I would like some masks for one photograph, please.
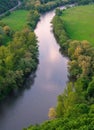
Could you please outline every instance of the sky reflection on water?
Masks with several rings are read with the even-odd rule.
[[[32,123],[33,124],[39,123],[43,121],[48,119],[48,116],[47,116],[49,108],[56,105],[58,95],[63,92],[65,86],[67,81],[68,81],[67,74],[68,74],[67,69],[67,62],[68,60],[60,54],[59,50],[59,46],[56,41],[52,32],[51,24],[50,22],[53,16],[54,16],[54,12],[52,11],[42,16],[41,15],[41,20],[39,22],[35,31],[36,34],[38,38],[39,43],[39,53],[40,51],[39,60],[39,64],[36,73],[35,81],[32,82],[34,83],[33,86],[30,78],[29,79],[27,85],[29,86],[28,89],[26,89],[20,93],[19,92],[19,96],[13,98],[2,104],[2,108],[0,110],[0,129],[3,130],[21,130],[21,128],[26,127]]]

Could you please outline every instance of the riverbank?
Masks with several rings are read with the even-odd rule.
[[[38,54],[39,56],[38,50],[37,39],[34,32],[34,29],[40,16],[38,12],[36,10],[32,10],[28,12],[28,16],[26,10],[25,12],[23,15],[23,16],[27,15],[28,17],[24,19],[23,23],[21,23],[22,21],[14,25],[14,20],[18,19],[12,19],[16,12],[17,13],[19,14],[20,10],[19,10],[9,16],[4,19],[7,19],[8,21],[8,18],[12,20],[11,23],[11,25],[9,26],[10,23],[5,23],[4,24],[3,19],[0,23],[2,34],[1,32],[1,41],[2,41],[0,49],[1,54],[0,56],[1,60],[0,67],[1,67],[0,72],[0,83],[1,81],[0,88],[0,100],[2,100],[12,93],[14,93],[17,89],[17,91],[23,86],[24,82],[28,76],[32,73],[37,69],[38,61]],[[5,38],[8,37],[8,42],[9,43],[5,44],[6,41]],[[15,26],[15,30],[11,29],[11,26]],[[25,11],[23,10],[22,9],[21,14]],[[5,56],[3,58],[2,54],[2,52]],[[19,19],[19,21],[21,20],[21,16]],[[18,27],[22,26],[21,29]],[[4,43],[2,40],[2,39],[4,39]],[[7,55],[6,53],[7,50]],[[3,51],[4,49],[4,53]],[[12,75],[12,79],[11,77]],[[16,15],[17,17],[17,14]],[[21,30],[18,30],[19,29]]]
[[[27,24],[24,30],[27,28],[30,28],[30,30],[34,31],[35,27],[36,27],[38,21],[39,21],[39,17],[40,17],[39,12],[36,10],[36,8],[30,11],[28,16],[28,18],[27,18],[28,20],[27,20]],[[16,77],[14,76],[15,78],[13,79],[14,83],[11,80],[10,83],[7,84],[8,87],[7,87],[7,90],[5,89],[4,88],[6,88],[6,84],[5,87],[3,87],[3,89],[2,89],[2,85],[4,86],[3,84],[4,84],[3,82],[5,82],[5,80],[3,81],[3,79],[1,79],[2,84],[1,84],[1,99],[4,98],[3,96],[5,96],[10,93],[11,90],[14,90],[15,88],[13,88],[14,84],[16,84],[16,87],[19,88],[17,87],[17,84],[19,84],[20,83],[20,85],[23,83],[25,76],[23,71],[20,76],[24,78],[21,78],[21,84],[19,79],[19,83],[17,83],[18,81],[15,81],[16,80]],[[1,27],[4,28],[4,26],[8,26],[4,23],[1,22]],[[8,27],[8,32],[10,34],[10,32],[13,32],[11,31],[10,27]],[[46,10],[46,11],[51,9],[53,9],[53,6],[51,6],[52,7]],[[6,74],[9,71],[6,69]],[[9,88],[10,85],[11,83],[12,86]],[[24,65],[22,65],[22,69]],[[17,25],[15,26],[16,28],[18,27],[16,27]],[[36,57],[35,57],[35,60],[36,60]],[[32,67],[34,67],[33,64]],[[35,68],[36,68],[36,65],[35,65]],[[29,70],[29,73],[30,73],[30,70]],[[2,77],[2,74],[1,74],[1,77]],[[27,74],[26,74],[26,77],[27,77]],[[7,56],[5,58],[7,58]],[[7,76],[5,76],[7,78]],[[22,33],[22,30],[21,33]],[[1,49],[2,49],[2,46]],[[12,60],[12,59],[9,59]],[[10,62],[12,63],[11,61]],[[6,64],[7,67],[7,64]],[[5,72],[2,72],[5,73]],[[7,49],[7,47],[6,48]],[[13,70],[13,68],[12,69]],[[44,8],[44,7],[43,7]],[[12,36],[13,36],[13,35]],[[37,48],[38,49],[38,48]],[[35,54],[36,55],[36,54]],[[19,57],[19,56],[18,56]],[[34,58],[34,57],[33,57]],[[1,65],[2,66],[2,65]],[[5,70],[5,69],[4,69]],[[17,69],[16,69],[17,70]],[[19,71],[19,70],[18,70]]]
[[[61,47],[62,52],[65,51],[70,60],[68,63],[69,76],[70,76],[72,80],[68,83],[63,93],[58,96],[58,102],[56,107],[51,109],[50,109],[49,113],[50,117],[52,120],[47,121],[39,125],[35,125],[35,126],[32,125],[28,128],[24,130],[35,130],[33,129],[43,130],[50,129],[48,130],[57,129],[66,130],[66,129],[70,130],[71,129],[80,129],[78,130],[85,129],[94,129],[93,122],[94,116],[93,112],[94,106],[94,66],[93,68],[94,60],[94,49],[90,44],[88,41],[84,40],[85,41],[70,40],[68,39],[66,31],[63,29],[65,28],[63,22],[60,15],[63,13],[56,13],[60,16],[55,16],[52,23],[53,23],[54,31],[56,38]]]
[[[41,17],[42,21],[38,24],[36,30],[41,24],[41,28],[40,29],[36,31],[39,37],[39,47],[41,44],[40,51],[40,59],[38,70],[36,74],[37,75],[34,82],[29,84],[28,90],[23,92],[19,94],[19,98],[20,100],[19,101],[17,96],[16,98],[16,102],[15,100],[10,101],[3,105],[4,107],[3,116],[0,116],[0,128],[3,130],[7,130],[7,128],[11,130],[15,129],[19,130],[23,127],[27,127],[30,123],[36,124],[48,119],[47,115],[48,111],[49,108],[56,105],[56,97],[60,92],[64,90],[63,85],[65,88],[65,85],[68,79],[67,78],[68,73],[67,70],[67,59],[63,57],[63,62],[62,59],[62,55],[59,54],[59,47],[55,39],[51,38],[54,35],[49,35],[53,33],[51,28],[48,32],[47,29],[50,28],[50,23],[48,24],[49,23],[51,19],[50,14],[46,14]],[[71,107],[75,100],[75,102],[77,101],[73,98],[74,96],[76,100],[80,102],[80,99],[78,98],[80,94],[82,95],[81,100],[82,102],[83,100],[83,96],[85,99],[88,93],[88,99],[89,101],[89,96],[90,96],[94,95],[91,92],[91,86],[93,83],[93,79],[90,86],[90,88],[87,90],[83,92],[85,93],[81,93],[80,89],[76,83],[76,87],[74,88],[73,84],[69,83],[70,87],[67,87],[66,91],[65,96],[59,96],[59,100],[58,115],[62,117],[64,113],[64,111],[62,111],[62,109],[63,103],[67,109],[66,110],[70,111],[70,113],[66,113],[68,114],[68,118],[66,120],[64,119],[65,122],[61,124],[68,123],[66,127],[64,126],[67,130],[67,128],[71,128],[67,126],[71,126],[69,120],[72,121],[72,126],[74,126],[74,120],[76,119],[72,118],[73,120],[71,120],[71,112],[73,113],[74,111],[79,115],[79,110],[86,115],[82,115],[81,118],[79,117],[75,125],[75,129],[76,127],[81,125],[77,124],[79,122],[83,124],[83,120],[79,121],[81,119],[84,117],[84,121],[88,120],[85,118],[89,116],[93,116],[86,113],[87,111],[91,113],[93,112],[93,105],[89,106],[89,110],[87,104],[86,105],[87,99],[85,103],[86,104],[81,104],[77,106],[77,103],[74,107]],[[15,64],[18,65],[17,63],[20,62],[21,67],[26,68],[22,66],[29,65],[33,65],[31,64],[26,64],[27,62],[27,58],[32,59],[30,53],[27,53],[24,58],[25,58],[25,62],[24,63],[24,59],[20,60],[19,58],[20,54],[21,56],[24,54],[19,51],[16,51],[16,53],[12,58],[16,57],[18,62],[15,61]],[[18,43],[18,46],[15,45],[15,48],[13,46],[11,50],[16,48],[18,50],[19,50],[19,44],[21,40],[25,45],[27,38],[25,40],[23,34],[21,38],[20,36],[21,31],[16,39],[15,37],[15,43]],[[57,118],[57,123],[53,121],[53,125],[52,125],[48,127],[49,123],[49,120],[44,126],[43,124],[43,130],[44,130],[44,127],[49,129],[53,127],[54,130],[58,124],[61,123]],[[85,87],[87,87],[87,79],[83,79],[83,81],[79,82],[79,84],[84,82],[85,80]],[[10,63],[8,67],[10,67],[11,63],[8,59],[12,59],[11,58],[8,54],[9,58],[4,59],[6,62],[6,59],[8,60],[7,63]],[[33,126],[37,129],[42,129],[42,127],[37,126]],[[79,93],[74,93],[76,92],[72,91],[76,89]],[[87,62],[88,57],[84,57]],[[8,76],[12,77],[14,75],[10,75],[10,72]],[[57,126],[60,128],[62,129],[63,126]],[[19,37],[19,42],[16,41],[16,40]],[[93,66],[93,61],[92,59],[92,64],[89,66]],[[28,47],[30,52],[32,49]],[[51,43],[56,43],[55,46]],[[87,110],[84,113],[83,109]],[[24,45],[20,43],[21,47]],[[93,49],[89,47],[90,51]],[[48,41],[49,37],[51,41]],[[23,52],[24,49],[20,49]],[[52,13],[51,11],[51,16],[53,16]],[[27,32],[28,31],[24,30],[25,32],[23,33]],[[41,34],[46,34],[42,36]],[[71,43],[71,47],[72,45],[74,43]],[[92,101],[92,99],[90,103],[94,102]],[[68,103],[70,103],[68,108]],[[90,117],[88,121],[90,122]],[[90,126],[92,124],[92,120],[91,122]],[[78,109],[75,108],[80,108],[78,111]],[[85,41],[86,45],[89,45],[86,43]],[[78,73],[74,73],[72,74],[76,74]],[[19,77],[18,79],[17,79],[19,82]],[[31,87],[32,85],[32,89],[31,91]],[[65,100],[65,102],[61,102]],[[6,49],[5,52],[7,52]],[[25,70],[28,71],[28,69]],[[30,81],[32,81],[31,78]],[[47,17],[44,16],[46,15]],[[48,20],[49,17],[49,22]],[[43,37],[46,36],[48,37]],[[18,53],[19,55],[16,54]],[[84,72],[84,67],[83,70]],[[66,78],[65,76],[66,73]],[[69,98],[68,96],[69,93]],[[42,103],[41,105],[39,104]],[[2,110],[1,113],[2,115]]]
[[[32,76],[31,74],[28,81],[27,79],[27,87],[24,83],[24,86],[21,87],[24,88],[22,87],[26,88],[22,91],[13,96],[7,101],[6,102],[4,101],[2,106],[0,106],[1,110],[1,112],[3,116],[0,116],[0,128],[3,130],[7,130],[7,128],[11,130],[13,130],[15,127],[15,130],[20,130],[24,127],[28,127],[31,123],[34,124],[43,122],[43,121],[48,119],[48,116],[47,116],[49,108],[52,106],[55,106],[57,101],[57,96],[63,91],[67,81],[68,80],[67,75],[68,74],[67,69],[67,65],[68,59],[62,56],[60,52],[59,53],[59,48],[60,48],[56,41],[52,32],[52,27],[50,22],[54,15],[54,11],[51,11],[47,13],[42,15],[41,14],[40,20],[35,30],[35,33],[37,37],[39,49],[39,55],[38,60],[39,58],[39,64],[35,74],[34,80],[32,82]],[[29,56],[29,54],[25,55],[28,56]],[[32,49],[29,50],[33,51]],[[41,35],[44,34],[43,36]],[[63,70],[62,68],[63,65]],[[3,109],[3,114],[2,112]]]

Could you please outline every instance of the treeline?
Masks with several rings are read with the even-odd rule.
[[[67,1],[55,0],[31,0],[33,1],[26,0],[28,1],[24,0],[23,3],[22,8],[28,9],[32,9],[30,8],[35,9],[39,12],[42,13],[43,13],[52,9],[53,9],[58,6],[67,4],[68,2]]]
[[[6,45],[11,39],[12,41],[13,35],[15,33],[8,25],[1,21],[0,22],[0,47],[2,45]],[[37,10],[32,10],[28,11],[26,26],[28,27],[33,31],[35,28],[38,21],[39,21],[40,15]]]
[[[61,51],[66,53],[70,60],[69,60],[68,64],[69,76],[71,80],[70,81],[62,94],[58,96],[58,101],[57,106],[55,110],[58,118],[63,118],[62,122],[63,121],[67,119],[64,126],[59,126],[63,129],[86,129],[93,130],[94,128],[93,123],[94,115],[93,111],[94,107],[94,49],[90,44],[88,41],[84,40],[84,41],[68,40],[68,36],[66,34],[64,27],[64,23],[60,16],[59,16],[61,12],[57,11],[57,14],[60,12],[59,15],[54,16],[53,23],[54,32],[55,34],[57,39],[61,46]],[[52,113],[52,111],[48,111],[51,113]],[[50,115],[53,117],[54,117],[54,115]],[[67,127],[65,126],[68,125]]]
[[[39,12],[42,13],[43,13],[50,10],[55,8],[56,7],[63,5],[70,4],[74,4],[74,3],[79,5],[83,5],[87,4],[92,3],[94,2],[94,0],[66,0],[68,1],[62,0],[31,0],[33,1],[29,0],[23,0],[22,8],[28,9],[32,9],[30,8],[35,9]]]
[[[94,104],[91,109],[91,113],[90,111],[91,114],[87,114],[89,115],[85,114],[83,116],[83,114],[74,118],[70,117],[72,116],[68,117],[57,118],[53,120],[47,121],[39,125],[35,125],[35,126],[32,125],[26,129],[25,127],[23,130],[94,130],[94,125],[93,120],[94,122],[94,117],[92,116],[94,113]],[[79,110],[82,111],[83,111],[83,107]]]
[[[58,96],[58,100],[56,108],[50,108],[49,111],[48,115],[51,120],[45,122],[39,125],[32,126],[32,125],[28,128],[23,130],[47,130],[47,129],[51,130],[55,129],[56,130],[76,130],[74,129],[81,130],[94,130],[94,49],[90,44],[89,42],[85,40],[83,41],[79,41],[75,40],[73,41],[69,39],[64,28],[64,24],[62,19],[61,18],[60,13],[61,15],[61,11],[57,10],[56,13],[57,14],[54,18],[52,22],[53,24],[53,30],[57,40],[61,47],[61,51],[65,53],[69,58],[68,66],[69,72],[70,81],[68,83],[64,91],[61,95]]]
[[[23,30],[18,32],[14,32],[10,27],[2,22],[0,22],[0,100],[1,100],[11,93],[15,92],[15,90],[17,90],[22,87],[25,80],[29,74],[34,72],[36,70],[38,62],[38,50],[37,39],[34,33],[34,29],[40,16],[38,12],[39,11],[34,10],[30,10],[27,17],[27,23]]]
[[[31,0],[33,1],[29,0],[20,0],[22,3],[22,8],[27,9],[36,9],[41,13],[43,13],[56,7],[59,6],[63,5],[68,4],[76,3],[80,5],[88,4],[94,2],[94,0],[70,0],[66,1],[62,0],[63,1],[59,0]],[[12,8],[13,7],[18,4],[18,0],[0,0],[0,14],[5,12]]]
[[[0,14],[1,14],[7,11],[12,8],[18,4],[18,0],[0,0]]]
[[[31,30],[34,30],[38,21],[39,21],[40,15],[40,14],[36,9],[34,10],[30,10],[27,18],[27,25],[30,26]]]
[[[13,32],[9,26],[8,26],[4,23],[0,21],[0,46],[5,45],[12,39],[13,33]]]
[[[61,48],[63,48],[63,53],[64,51],[67,55],[66,51],[68,48],[69,47],[65,45],[67,40],[69,39],[67,33],[66,33],[63,21],[60,17],[60,16],[62,13],[62,11],[58,9],[56,9],[56,15],[53,19],[52,21],[53,27],[53,31],[55,36],[57,40],[58,42],[59,40],[59,43],[61,47]],[[62,49],[61,49],[60,48],[61,52],[62,52]],[[62,43],[63,43],[63,44],[62,45]]]
[[[34,71],[36,69],[38,60],[38,51],[37,40],[35,35],[30,29],[26,28],[20,32],[16,32],[13,37],[13,40],[6,46],[1,46],[0,49],[0,100],[10,93],[11,92],[20,87],[21,87],[26,77],[29,73]]]
[[[43,13],[50,10],[54,9],[56,7],[67,4],[69,2],[65,1],[58,0],[54,0],[52,1],[48,1],[46,4],[45,2],[41,4],[41,5],[36,7],[39,12],[42,13]]]
[[[69,3],[77,3],[79,5],[84,5],[92,3],[94,3],[94,0],[69,0]]]

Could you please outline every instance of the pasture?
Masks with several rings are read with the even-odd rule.
[[[93,46],[94,44],[94,4],[90,5],[82,6],[76,6],[63,11],[62,16],[62,18],[64,22],[64,24],[66,31],[71,39],[80,40],[88,40]]]
[[[15,10],[17,11],[13,11],[9,16],[4,17],[1,21],[8,25],[8,27],[9,25],[11,29],[15,31],[19,31],[19,30],[23,29],[27,22],[27,19],[28,11],[24,10]]]

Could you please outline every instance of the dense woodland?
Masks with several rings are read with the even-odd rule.
[[[24,80],[26,75],[28,75],[28,74],[36,69],[37,63],[38,51],[37,40],[35,34],[30,30],[27,28],[19,32],[15,33],[13,37],[13,40],[6,46],[1,46],[0,49],[0,100],[12,91],[15,91],[13,90],[17,89],[22,86]]]
[[[31,0],[23,0],[23,4],[22,7],[24,7],[26,9],[32,9],[30,8],[35,9],[36,9],[41,13],[43,13],[56,7],[59,6],[67,4],[74,4],[74,3],[78,5],[82,5],[89,4],[94,2],[94,0],[32,0],[32,3]]]
[[[13,7],[18,4],[18,0],[0,0],[0,14],[5,12],[12,8]]]
[[[94,0],[69,0],[70,3],[77,3],[78,5],[82,5],[89,4],[94,2]]]
[[[59,0],[32,0],[32,3],[31,0],[24,0],[22,7],[23,8],[27,9],[27,10],[31,9],[31,8],[35,10],[35,9],[39,11],[37,12],[43,13],[52,9],[60,5],[63,5],[67,3],[67,2]]]
[[[38,50],[37,39],[34,33],[34,29],[40,16],[37,10],[30,10],[27,16],[27,22],[25,27],[21,30],[16,32],[9,27],[8,25],[3,22],[0,22],[0,100],[1,100],[11,93],[15,92],[15,90],[18,90],[22,85],[28,75],[36,70],[38,62]]]

